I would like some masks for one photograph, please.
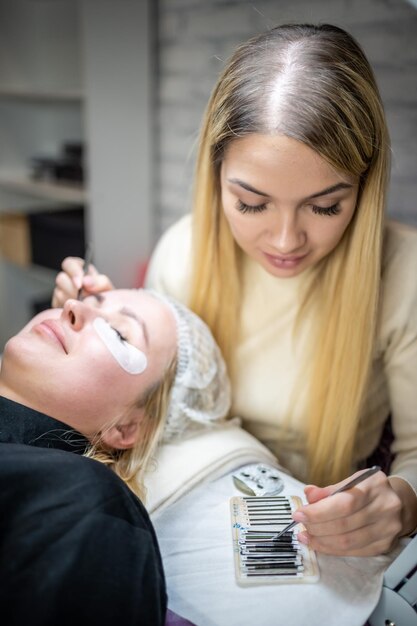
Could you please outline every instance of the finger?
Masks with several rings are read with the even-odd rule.
[[[329,496],[334,490],[333,486],[330,486],[323,488],[318,487],[314,485],[309,485],[304,488],[304,492],[307,500],[309,504],[319,501]]]
[[[318,553],[336,556],[365,556],[365,551],[371,549],[372,543],[365,546],[353,548],[348,548],[338,545],[337,540],[332,541],[327,544],[320,540],[311,536],[305,532],[300,532],[297,536],[299,542],[309,546],[313,550]],[[382,554],[377,547],[374,554]],[[372,553],[370,551],[369,557]]]
[[[84,263],[83,266],[83,273],[86,275],[90,275],[92,276],[99,275],[99,273],[96,267],[91,263],[88,266],[88,270],[86,274],[85,273],[86,271]]]
[[[319,524],[327,522],[333,522],[352,515],[364,508],[370,502],[371,498],[367,491],[362,491],[356,487],[348,491],[340,493],[330,497],[324,498],[312,504],[305,505],[299,508],[293,515],[293,519],[304,524]]]
[[[354,531],[373,523],[379,520],[381,516],[380,508],[376,502],[371,500],[365,506],[344,515],[335,510],[332,510],[332,517],[317,521],[304,521],[303,524],[306,530],[311,536],[320,537],[333,536],[340,535]]]
[[[71,294],[68,294],[68,292],[64,291],[59,288],[55,288],[55,289],[52,296],[51,302],[51,306],[55,308],[62,308],[67,300],[70,298],[75,297]]]
[[[51,302],[51,306],[54,308],[61,308],[66,300],[65,294],[59,288],[55,288],[52,298]]]
[[[113,285],[108,276],[101,274],[96,273],[92,275],[88,274],[84,276],[82,281],[82,285],[85,290],[90,293],[98,293],[110,290],[114,288]]]
[[[302,543],[309,545],[309,547],[318,552],[338,556],[373,556],[382,554],[391,550],[397,541],[397,536],[383,534],[383,529],[380,525],[376,524],[375,525],[367,526],[343,535],[322,537],[316,537],[311,535],[305,531],[298,533],[298,540]]]
[[[99,274],[96,268],[93,264],[89,264],[86,272],[84,259],[77,257],[66,257],[62,264],[63,273],[67,275],[72,282],[75,290],[69,288],[67,283],[60,284],[61,288],[68,291],[69,297],[76,297],[78,293],[79,289],[83,288],[94,293],[96,292],[108,290],[113,288],[112,284],[106,276]],[[90,282],[83,283],[87,275],[93,278]],[[94,280],[95,276],[100,277],[98,281]]]
[[[385,486],[380,490],[379,495],[371,500],[368,505],[355,514],[330,522],[325,522],[321,524],[307,524],[305,533],[299,533],[301,542],[308,535],[309,539],[321,550],[336,546],[343,550],[362,548],[361,542],[372,543],[378,542],[386,548],[393,544],[401,533],[402,528],[401,515],[401,503],[396,493]]]
[[[63,261],[61,265],[62,270],[66,273],[71,277],[83,275],[84,271],[84,260],[79,257],[66,257]]]
[[[66,294],[66,298],[73,297],[81,286],[83,277],[82,275],[78,276],[71,276],[65,272],[60,272],[56,277],[55,281],[56,287]]]
[[[307,485],[304,489],[305,494],[307,499],[309,503],[313,503],[320,500],[333,494],[343,487],[353,479],[361,475],[365,470],[360,470],[347,478],[335,484],[324,487],[318,487],[314,485]]]
[[[344,516],[350,515],[364,507],[372,499],[388,484],[386,475],[382,472],[378,472],[363,482],[345,491],[338,493],[334,492],[348,481],[345,480],[340,483],[323,488],[312,486],[306,487],[306,493],[307,497],[314,501],[298,509],[297,513],[293,516],[295,520],[303,523],[308,522],[320,522],[326,520],[334,520]],[[363,472],[358,472],[346,480],[349,480]],[[326,494],[332,497],[325,497]]]

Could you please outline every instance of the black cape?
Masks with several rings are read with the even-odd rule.
[[[52,418],[4,398],[0,398],[0,602],[3,624],[13,626],[59,626],[120,624],[124,626],[157,626],[165,624],[166,606],[166,589],[160,554],[152,524],[142,503],[114,473],[102,464],[81,456],[87,443],[83,436]]]

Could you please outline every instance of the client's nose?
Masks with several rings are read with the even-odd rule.
[[[80,330],[89,319],[95,317],[96,314],[92,308],[81,301],[73,299],[69,299],[64,303],[62,315],[65,320],[69,323],[74,330]]]

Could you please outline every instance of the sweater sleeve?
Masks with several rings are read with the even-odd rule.
[[[191,215],[186,215],[173,225],[163,234],[156,247],[150,261],[146,278],[146,287],[154,289],[172,296],[184,303],[187,304],[189,292],[189,285],[191,273]]]
[[[394,436],[392,452],[396,455],[390,473],[404,478],[417,492],[417,231],[406,226],[397,225],[388,231],[386,246],[386,260],[383,278],[383,302],[381,334],[385,372],[389,393]]]

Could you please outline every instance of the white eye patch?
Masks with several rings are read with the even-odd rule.
[[[127,342],[121,340],[116,331],[112,328],[110,324],[101,317],[97,317],[93,323],[93,327],[113,357],[124,370],[130,374],[139,374],[143,373],[147,366],[147,358],[145,354],[137,348]]]

